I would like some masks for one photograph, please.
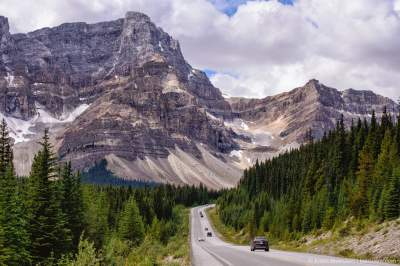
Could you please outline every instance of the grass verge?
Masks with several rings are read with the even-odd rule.
[[[237,231],[223,224],[220,220],[217,211],[218,210],[214,207],[215,208],[210,208],[206,210],[207,215],[210,220],[211,224],[211,225],[220,238],[226,242],[233,243],[233,244],[246,245],[249,243],[249,236],[244,231]]]
[[[386,224],[374,225],[369,225],[369,227],[361,227],[357,229],[356,225],[347,224],[335,229],[329,233],[321,230],[305,235],[299,236],[297,240],[292,240],[284,241],[277,239],[269,238],[271,247],[277,249],[285,251],[298,252],[329,255],[333,256],[357,259],[366,260],[375,260],[395,264],[400,264],[400,260],[398,256],[394,256],[379,254],[373,254],[369,252],[358,252],[352,247],[346,247],[353,241],[355,246],[366,233],[377,232],[382,231],[383,234],[388,231]],[[223,224],[220,219],[216,208],[209,208],[206,212],[210,220],[212,226],[216,232],[224,241],[235,244],[248,244],[249,238],[248,234],[243,231],[237,231]],[[400,228],[400,219],[395,222],[391,222],[392,226]],[[375,245],[384,244],[376,241]],[[387,235],[383,239],[387,241]],[[377,239],[382,241],[378,235]],[[393,243],[398,243],[395,239]],[[374,237],[374,233],[370,237]]]

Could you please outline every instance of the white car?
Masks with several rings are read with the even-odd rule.
[[[199,237],[198,240],[200,242],[204,242],[205,240],[205,238],[201,237]]]

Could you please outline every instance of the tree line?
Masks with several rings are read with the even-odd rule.
[[[321,229],[329,230],[351,218],[360,221],[375,222],[396,219],[400,216],[400,115],[396,119],[384,109],[380,122],[373,111],[369,121],[360,119],[352,122],[350,128],[346,129],[343,117],[338,121],[335,129],[327,133],[319,141],[314,141],[310,137],[308,143],[298,148],[284,153],[272,159],[259,163],[245,170],[243,177],[237,187],[224,193],[217,201],[218,212],[222,222],[238,230],[245,228],[252,235],[259,233],[269,233],[271,237],[279,239],[292,239],[314,230]]]
[[[146,186],[140,183],[140,187],[82,184],[80,175],[74,172],[70,163],[58,163],[49,140],[49,132],[45,131],[40,150],[34,157],[29,177],[16,177],[14,169],[12,143],[5,120],[0,124],[0,265],[84,265],[85,260],[92,265],[112,265],[112,256],[118,248],[115,243],[133,248],[137,247],[151,234],[153,240],[166,245],[170,238],[176,234],[182,221],[178,205],[189,206],[206,203],[218,196],[219,192],[209,191],[204,187],[163,185],[154,185]],[[105,255],[97,261],[95,254],[103,251]]]

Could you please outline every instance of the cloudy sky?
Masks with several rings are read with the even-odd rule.
[[[123,17],[127,10],[141,11],[147,13],[153,21],[180,41],[184,55],[192,66],[206,71],[213,83],[229,96],[261,97],[271,95],[303,85],[308,79],[315,78],[327,85],[341,89],[351,88],[360,89],[368,89],[395,99],[400,98],[400,0],[283,0],[257,1],[235,0],[43,0],[0,0],[0,14],[8,17],[12,32],[27,32],[41,27],[58,25],[64,22],[80,21],[95,22]]]

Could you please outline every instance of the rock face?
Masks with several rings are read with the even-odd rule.
[[[348,127],[353,119],[355,123],[359,117],[368,119],[371,115],[374,109],[379,117],[386,107],[388,112],[397,113],[398,108],[396,103],[390,99],[376,94],[371,91],[359,91],[351,89],[340,91],[336,89],[328,87],[313,79],[303,86],[288,92],[262,99],[257,99],[235,98],[229,99],[235,117],[242,119],[248,122],[253,129],[261,128],[269,132],[275,137],[280,140],[279,145],[297,142],[302,143],[305,139],[307,131],[311,130],[314,138],[318,139],[322,137],[325,132],[334,128],[338,120],[342,114]]]
[[[302,142],[306,131],[311,127],[316,137],[321,137],[324,131],[332,128],[340,114],[344,114],[347,120],[360,115],[367,116],[372,109],[381,110],[385,105],[390,110],[397,107],[392,101],[371,92],[350,90],[342,92],[325,86],[314,80],[289,92],[263,99],[224,99],[219,89],[215,88],[203,72],[192,68],[185,60],[180,50],[179,43],[151,22],[147,15],[129,11],[123,19],[93,24],[81,23],[66,23],[57,27],[40,29],[26,34],[10,34],[7,17],[0,17],[0,116],[8,122],[12,136],[15,140],[15,162],[19,174],[28,174],[32,155],[38,148],[36,141],[44,127],[50,127],[55,148],[60,160],[70,160],[76,169],[87,170],[100,160],[106,159],[110,170],[122,177],[166,182],[196,184],[202,183],[214,188],[233,186],[241,176],[241,168],[250,165],[257,158],[266,158]]]
[[[123,19],[95,24],[77,23],[67,23],[54,28],[46,28],[25,34],[10,34],[7,19],[0,17],[1,29],[0,93],[1,101],[0,112],[10,120],[17,119],[29,123],[26,130],[34,137],[28,137],[18,125],[13,136],[20,142],[35,138],[35,130],[58,123],[54,142],[61,160],[71,160],[75,168],[83,170],[90,168],[95,162],[111,156],[129,162],[149,158],[168,158],[172,151],[178,149],[203,164],[203,154],[197,145],[205,143],[210,154],[226,153],[239,147],[235,140],[236,134],[218,121],[209,117],[215,115],[229,117],[231,113],[230,105],[210,82],[204,73],[191,67],[183,58],[178,42],[152,23],[147,15],[129,11]],[[113,166],[125,177],[142,178],[129,170],[124,172],[120,166]],[[173,170],[167,179],[163,180],[162,173],[157,173],[157,181],[172,181]],[[240,174],[236,171],[231,181],[227,181],[223,186],[233,184]],[[221,178],[219,171],[214,171],[215,179]],[[216,180],[208,185],[222,186]],[[17,151],[22,150],[21,144],[17,144]],[[196,178],[202,173],[195,173]]]

